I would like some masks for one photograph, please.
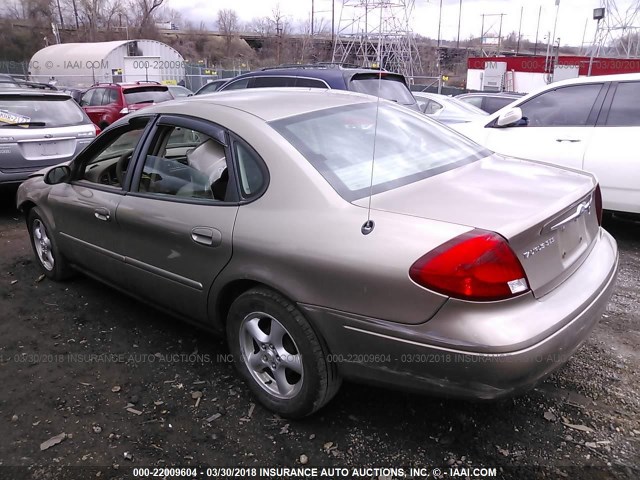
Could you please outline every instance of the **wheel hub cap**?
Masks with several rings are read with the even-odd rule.
[[[262,312],[255,312],[246,316],[241,325],[240,345],[242,354],[253,379],[267,392],[279,398],[287,399],[295,396],[301,389],[304,376],[301,356],[296,345],[287,329],[276,319],[272,316]]]

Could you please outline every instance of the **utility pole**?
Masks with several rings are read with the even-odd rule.
[[[521,13],[520,18],[518,35],[516,51],[516,55],[520,54],[519,53],[520,44],[521,40],[521,31],[522,25],[523,11],[524,7],[521,7]]]
[[[437,50],[437,59],[438,81],[438,94],[440,94],[442,89],[442,82],[441,59],[441,30],[442,10],[442,6],[443,0],[440,0],[439,12],[438,27]]]
[[[537,24],[535,41],[534,48],[534,57],[537,53],[538,41],[539,29],[541,16],[542,6],[540,6],[539,9],[538,21]]]
[[[335,0],[332,0],[332,7],[331,28],[332,28],[331,32],[332,46],[334,52],[335,50]]]
[[[314,0],[311,0],[311,29],[310,27],[311,36],[315,35],[314,34]]]
[[[502,41],[501,36],[502,28],[503,18],[505,14],[500,14],[500,20],[498,36],[498,55],[500,55],[501,51],[501,43]]]
[[[462,2],[462,0],[460,0],[459,3],[459,19],[458,23],[457,40],[456,48],[460,49],[460,40],[461,22]]]

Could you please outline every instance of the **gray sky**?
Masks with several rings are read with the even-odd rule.
[[[461,39],[480,35],[482,24],[482,14],[504,14],[502,26],[503,35],[518,30],[522,8],[522,37],[533,41],[535,38],[539,7],[543,7],[540,21],[539,38],[541,42],[547,33],[553,31],[556,12],[555,0],[462,0]],[[275,6],[279,4],[281,12],[292,22],[309,19],[311,10],[312,0],[167,0],[167,6],[179,11],[197,25],[202,19],[210,28],[214,28],[217,11],[226,8],[235,10],[242,21],[248,21],[255,17],[270,16]],[[555,38],[560,37],[562,44],[581,45],[587,24],[585,42],[591,42],[595,32],[595,22],[592,18],[593,8],[601,6],[603,0],[560,0],[557,28]],[[437,38],[439,6],[441,0],[415,0],[414,14],[411,22],[413,31],[422,35]],[[459,4],[460,0],[443,0],[442,15],[442,38],[450,40],[457,38]],[[330,25],[331,13],[331,0],[314,0],[316,17],[325,17]],[[485,30],[493,25],[496,34],[499,26],[499,16],[485,17]],[[336,16],[336,29],[338,27],[343,0],[335,0]],[[618,9],[622,12],[631,4],[632,0],[617,0]]]

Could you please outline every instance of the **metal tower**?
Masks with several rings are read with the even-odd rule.
[[[338,28],[333,47],[333,61],[341,63],[354,63],[368,67],[381,67],[387,70],[401,73],[410,78],[421,73],[420,59],[410,26],[410,18],[414,10],[415,0],[343,0]]]
[[[502,30],[503,18],[506,14],[499,13],[501,14],[482,14],[482,24],[480,42],[481,53],[483,57],[500,55],[502,40]]]
[[[620,9],[614,0],[602,0],[601,6],[605,9],[604,18],[598,22],[591,53],[595,56],[621,58],[635,58],[640,57],[640,0],[631,1],[626,9]]]

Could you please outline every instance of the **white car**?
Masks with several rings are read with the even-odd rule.
[[[450,125],[454,128],[487,148],[505,155],[546,162],[587,171],[594,173],[600,182],[605,210],[640,213],[640,155],[637,148],[640,131],[640,73],[576,78],[557,82],[528,95],[481,120]]]
[[[421,111],[426,115],[446,124],[462,123],[477,120],[485,120],[488,114],[482,110],[468,103],[462,101],[454,97],[434,93],[424,92],[418,92],[414,91],[413,94]]]

